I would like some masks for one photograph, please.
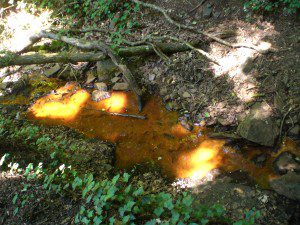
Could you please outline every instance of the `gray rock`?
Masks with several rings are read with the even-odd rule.
[[[267,159],[267,154],[263,153],[264,154],[260,154],[253,157],[252,160],[255,165],[259,167],[263,167],[266,163]]]
[[[118,69],[112,61],[108,59],[109,60],[98,61],[97,64],[97,72],[98,80],[102,82],[103,81],[108,80],[114,76],[115,72],[119,71],[118,70]]]
[[[94,86],[95,89],[101,91],[107,91],[107,85],[105,83],[101,82],[97,83],[95,83]]]
[[[5,90],[9,85],[9,83],[7,82],[1,82],[0,85],[0,90]]]
[[[124,82],[125,83],[116,83],[112,88],[113,90],[118,91],[125,91],[129,89],[129,84]]]
[[[185,117],[181,117],[177,119],[179,120],[182,127],[189,131],[192,131],[193,130],[193,126],[191,121],[190,121]]]
[[[203,16],[204,18],[208,18],[211,17],[213,9],[212,10],[212,5],[210,4],[206,4],[203,9]]]
[[[217,11],[219,12],[214,12],[213,14],[214,18],[219,18],[221,16],[221,12]]]
[[[191,96],[191,94],[187,92],[184,92],[182,96],[185,98],[190,98]]]
[[[272,113],[271,108],[267,103],[258,103],[253,106],[249,115],[245,117],[243,121],[238,125],[237,133],[242,137],[250,141],[266,146],[274,146],[274,145],[279,133],[279,130],[275,121],[271,117]]]
[[[293,135],[294,136],[298,136],[299,138],[300,130],[300,125],[296,125],[291,129],[289,130],[289,134]]]
[[[294,172],[290,172],[278,178],[276,178],[270,181],[270,185],[272,189],[276,192],[293,200],[300,200],[300,175]]]
[[[96,77],[95,77],[93,72],[91,71],[90,70],[87,74],[87,77],[86,84],[90,84],[91,83],[94,81],[95,81]]]
[[[274,160],[273,165],[274,170],[279,174],[285,174],[291,171],[291,172],[295,171],[296,172],[300,172],[300,165],[298,161],[296,160],[296,156],[293,154],[287,151],[286,151],[282,153]]]
[[[56,64],[56,65],[52,67],[44,72],[44,75],[49,78],[52,77],[54,77],[61,69],[60,65],[58,64]]]
[[[117,77],[113,77],[111,80],[112,83],[117,83],[120,79],[120,77],[116,76]]]
[[[155,74],[150,74],[149,77],[149,81],[154,81],[154,80],[156,76]]]
[[[92,93],[92,100],[96,102],[109,98],[110,96],[109,92],[97,90],[94,90]]]

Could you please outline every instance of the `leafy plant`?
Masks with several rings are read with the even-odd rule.
[[[297,11],[300,7],[300,1],[298,0],[273,0],[275,1],[269,0],[248,0],[244,5],[246,9],[250,9],[254,11],[269,11],[267,12],[274,11],[272,12],[277,11],[282,8],[284,12],[285,12],[288,14],[296,13]]]

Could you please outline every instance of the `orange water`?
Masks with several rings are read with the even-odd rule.
[[[267,150],[261,149],[253,148],[246,151],[247,155],[236,152],[233,148],[227,148],[230,150],[226,154],[222,151],[225,141],[208,138],[204,128],[197,128],[192,132],[187,131],[177,123],[178,117],[177,113],[167,111],[163,106],[160,98],[153,96],[146,101],[142,113],[138,113],[136,102],[134,96],[128,92],[115,92],[111,94],[111,98],[97,102],[92,102],[90,93],[78,87],[75,83],[71,83],[57,90],[57,94],[50,94],[38,100],[29,109],[29,118],[47,125],[57,125],[61,124],[77,130],[83,133],[88,137],[99,138],[116,144],[116,166],[120,168],[129,168],[136,164],[151,161],[157,163],[167,175],[174,177],[194,177],[201,178],[210,170],[216,168],[222,168],[228,171],[240,169],[246,171],[262,185],[266,186],[268,179],[274,175],[271,168],[271,161],[276,155],[272,156],[267,163],[267,167],[259,168],[252,163],[250,159],[253,155]],[[108,115],[107,112],[114,112],[147,116],[147,120]],[[282,149],[291,148],[296,149],[295,142],[287,142]],[[196,133],[201,130],[205,135],[197,137]]]

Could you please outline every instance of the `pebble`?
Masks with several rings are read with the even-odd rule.
[[[191,96],[191,94],[187,92],[184,92],[182,96],[185,98],[190,98]]]
[[[116,83],[112,88],[113,90],[118,91],[125,91],[129,89],[129,84],[124,82],[125,83]]]
[[[105,83],[101,82],[97,83],[95,83],[94,86],[95,89],[101,91],[107,91],[107,85]]]

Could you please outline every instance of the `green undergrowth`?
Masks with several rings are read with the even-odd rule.
[[[299,10],[300,6],[300,1],[298,0],[248,0],[244,5],[246,9],[250,9],[254,11],[261,12],[277,12],[281,10],[286,13],[289,14],[293,14],[297,12]]]
[[[55,144],[49,140],[47,133],[42,133],[38,126],[28,124],[24,127],[20,126],[16,126],[14,119],[10,119],[0,115],[0,140],[9,137],[26,144],[31,149],[37,151],[42,152],[44,157],[48,154],[48,163],[30,163],[26,166],[22,167],[7,154],[3,155],[0,161],[0,166],[5,171],[9,170],[11,174],[18,174],[28,181],[19,192],[15,193],[11,203],[14,205],[13,215],[17,215],[23,207],[26,207],[35,197],[33,192],[28,192],[35,183],[41,183],[46,195],[54,194],[67,197],[78,203],[78,209],[74,216],[74,224],[81,224],[181,224],[233,224],[237,225],[246,224],[255,224],[255,219],[260,216],[258,211],[253,210],[245,214],[245,219],[234,222],[225,216],[225,211],[223,207],[219,205],[205,206],[196,202],[191,194],[185,192],[174,195],[165,192],[151,193],[146,192],[143,186],[137,186],[131,182],[131,175],[127,173],[111,173],[105,178],[100,179],[96,177],[90,172],[77,171],[71,164],[63,163],[67,146],[64,144]]]

